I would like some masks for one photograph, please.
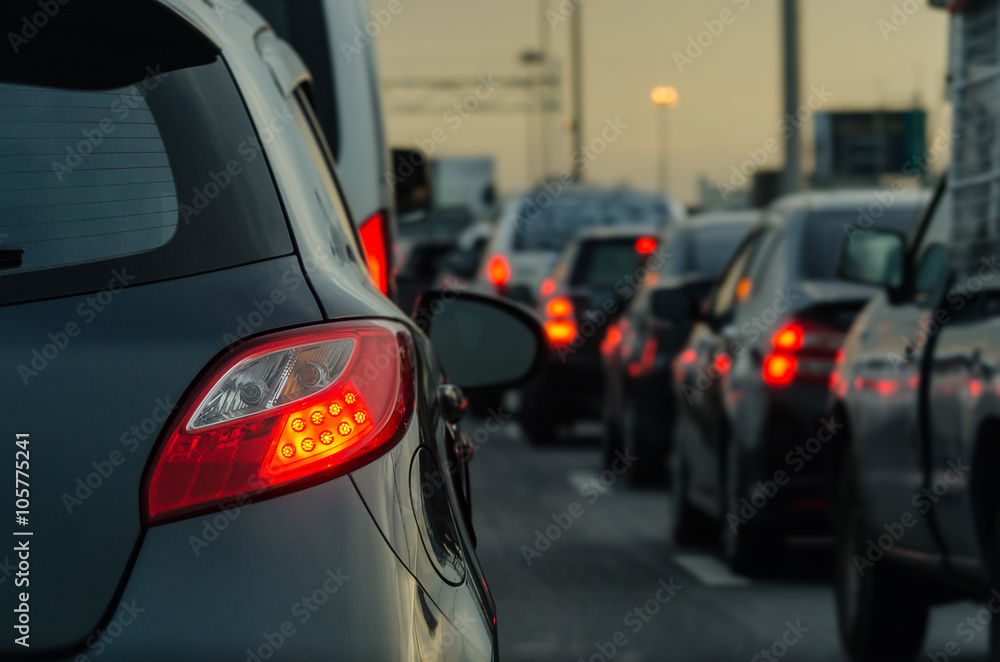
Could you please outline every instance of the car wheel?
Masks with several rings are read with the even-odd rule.
[[[675,449],[670,458],[671,480],[672,489],[669,501],[672,536],[675,543],[681,545],[695,545],[705,542],[706,534],[710,527],[707,517],[693,506],[688,499],[689,485],[689,470],[679,449]]]
[[[912,660],[919,654],[928,627],[929,601],[919,582],[912,581],[886,558],[871,562],[865,557],[868,542],[853,462],[848,458],[845,462],[838,488],[835,518],[835,594],[840,637],[852,661],[863,662],[882,660]],[[857,559],[865,559],[865,564],[858,564]]]
[[[993,548],[991,553],[990,566],[991,575],[993,580],[993,586],[997,586],[997,581],[1000,576],[1000,511],[999,509],[994,519],[993,536]],[[988,660],[991,662],[1000,662],[1000,615],[993,613],[990,625],[990,643]]]
[[[725,458],[726,462],[725,471],[722,482],[725,496],[725,512],[721,520],[723,549],[730,568],[735,572],[748,575],[756,575],[775,565],[775,561],[781,552],[782,541],[777,532],[770,529],[754,517],[744,518],[740,515],[742,484],[741,466],[738,443],[730,441],[727,445]]]

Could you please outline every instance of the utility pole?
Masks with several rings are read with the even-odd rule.
[[[787,120],[789,116],[795,117],[799,108],[800,93],[798,0],[782,0],[783,30],[784,115]],[[785,193],[792,193],[799,190],[801,178],[801,150],[800,129],[796,129],[785,141],[785,164],[783,188]]]
[[[582,5],[577,5],[570,16],[571,30],[570,41],[573,96],[572,100],[571,155],[583,146],[583,84],[582,61]],[[578,182],[582,181],[582,171],[579,160],[571,157],[571,170],[574,180]]]
[[[543,180],[549,177],[551,173],[550,152],[550,146],[551,142],[548,109],[549,98],[548,100],[549,88],[543,84],[538,86],[538,93],[541,153],[541,179]],[[546,14],[549,4],[548,0],[539,0],[540,9],[539,13],[540,25],[540,34],[539,47],[541,55],[540,69],[542,78],[546,77],[551,69],[550,58],[551,28]]]

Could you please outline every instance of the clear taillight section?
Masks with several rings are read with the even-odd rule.
[[[146,489],[147,522],[156,523],[191,515],[244,495],[256,496],[304,487],[339,476],[367,463],[391,448],[405,431],[413,410],[412,340],[403,327],[380,322],[323,325],[306,331],[287,332],[251,341],[213,367],[186,402],[168,430],[147,478]]]

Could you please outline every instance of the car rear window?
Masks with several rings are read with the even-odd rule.
[[[751,227],[749,223],[698,228],[690,232],[685,258],[685,271],[711,277],[718,275],[727,263]]]
[[[841,211],[827,211],[810,214],[805,221],[801,254],[801,273],[805,279],[818,280],[834,280],[838,278],[836,274],[843,241],[848,237],[844,227],[858,227],[858,213],[855,209]],[[920,208],[908,205],[899,205],[889,209],[874,223],[874,227],[896,231],[907,237],[918,219]]]
[[[196,64],[171,70],[150,66],[123,78],[112,60],[87,72],[71,68],[58,75],[12,75],[10,70],[0,70],[0,257],[0,304],[76,294],[105,288],[114,270],[129,275],[130,285],[194,274],[290,253],[292,249],[284,214],[259,142],[228,68],[219,56],[199,57]]]
[[[605,289],[611,289],[616,282],[633,275],[642,265],[645,259],[635,248],[637,237],[632,238],[596,241],[586,241],[581,244],[570,281],[571,285]]]
[[[559,252],[582,229],[597,227],[628,226],[643,226],[655,231],[661,229],[671,218],[665,199],[657,196],[627,195],[572,195],[565,194],[545,206],[539,204],[539,196],[528,197],[519,214],[513,249],[520,251],[540,251]]]

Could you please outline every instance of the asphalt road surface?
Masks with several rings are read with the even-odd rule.
[[[477,432],[479,444],[472,464],[475,522],[479,540],[478,553],[497,602],[501,660],[508,661],[679,661],[798,660],[817,662],[845,660],[837,639],[828,551],[816,546],[791,548],[775,577],[750,580],[730,573],[714,549],[678,548],[668,534],[667,491],[634,491],[621,480],[601,482],[597,447],[565,444],[538,449],[523,438],[516,422],[508,422],[496,433]],[[963,623],[982,606],[964,603],[935,609],[921,660],[985,662],[989,628],[978,631]],[[483,422],[472,420],[464,426],[466,433],[475,433]]]

